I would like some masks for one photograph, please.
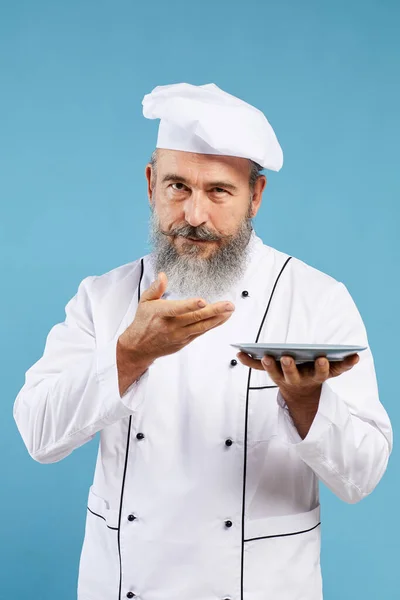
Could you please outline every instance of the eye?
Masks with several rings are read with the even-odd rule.
[[[217,186],[210,190],[215,194],[219,195],[224,194],[229,194],[230,192],[224,188]]]
[[[172,188],[176,191],[184,191],[185,188],[186,190],[186,186],[182,183],[179,182],[171,184]],[[176,186],[180,186],[182,187],[175,188],[173,187]]]

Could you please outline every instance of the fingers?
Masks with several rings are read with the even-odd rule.
[[[348,357],[343,361],[342,360],[340,364],[341,364],[345,370],[349,370],[359,363],[360,357],[357,353]]]
[[[336,377],[350,370],[359,362],[360,358],[358,354],[348,356],[345,360],[338,362],[332,362],[330,365],[330,377]]]
[[[253,358],[245,353],[241,352],[236,355],[244,365],[253,369],[262,370],[267,371],[273,381],[277,384],[285,380],[289,383],[296,383],[300,380],[300,376],[297,370],[294,360],[290,357],[286,357],[289,362],[287,364],[283,364],[283,358],[281,361],[281,367],[278,361],[273,357],[265,355],[261,361]]]
[[[281,383],[284,378],[282,369],[281,369],[278,361],[274,357],[268,356],[264,356],[261,362],[264,368],[267,372],[273,381],[278,385]]]
[[[161,272],[157,275],[157,279],[151,284],[149,288],[144,291],[141,296],[140,302],[145,302],[147,301],[160,299],[165,292],[167,287],[168,281],[166,274],[163,272]]]
[[[165,318],[174,318],[179,317],[180,325],[185,326],[207,319],[211,317],[233,312],[236,308],[232,303],[223,301],[211,304],[207,304],[202,298],[190,298],[182,300],[162,300],[157,306],[157,311],[159,316]],[[160,300],[165,290],[157,287],[157,282],[154,283],[144,294],[144,301],[155,300]]]
[[[264,368],[261,361],[253,358],[247,354],[243,352],[239,352],[236,356],[242,364],[250,368],[258,370],[264,370]]]
[[[195,323],[196,323],[217,317],[224,317],[228,318],[234,312],[235,306],[230,302],[219,302],[208,305],[204,308],[193,310],[179,317],[179,323],[181,326],[188,327]]]
[[[182,300],[164,300],[157,304],[157,312],[159,316],[166,318],[175,318],[185,315],[186,319],[181,319],[180,325],[185,326],[220,315],[235,311],[235,306],[230,302],[223,301],[207,305],[203,298],[192,298]],[[142,294],[139,302],[143,303],[150,301],[160,300],[167,289],[168,280],[165,272],[159,272],[156,279]]]
[[[200,313],[202,308],[206,306],[205,301],[199,298],[190,298],[192,299],[179,300],[175,301],[171,300],[162,300],[158,307],[158,312],[159,316],[170,319],[178,317],[182,315],[191,315],[195,313]],[[192,323],[195,319],[192,319]]]
[[[212,329],[218,326],[223,324],[232,315],[232,310],[223,314],[218,315],[187,326],[180,330],[187,336],[197,336],[203,334]]]
[[[335,377],[353,368],[359,361],[359,355],[353,355],[340,362],[329,362],[327,358],[322,357],[317,359],[314,363],[296,365],[295,360],[291,357],[285,356],[281,358],[280,363],[270,356],[265,356],[261,361],[254,359],[245,353],[241,352],[236,355],[242,364],[250,368],[260,370],[265,369],[273,381],[278,385],[293,386],[298,389],[303,389],[316,384],[320,385],[331,377]]]
[[[255,359],[243,352],[240,352],[236,355],[240,362],[244,365],[250,368],[258,370],[263,370],[267,371],[270,377],[277,386],[282,382],[283,378],[283,373],[274,357],[269,356],[265,356],[262,360]]]
[[[330,364],[327,358],[321,357],[316,359],[314,365],[314,371],[313,380],[317,383],[324,383],[330,376]]]
[[[292,385],[300,385],[301,381],[301,376],[296,365],[295,360],[291,357],[287,356],[283,356],[280,362],[283,375],[286,383]]]

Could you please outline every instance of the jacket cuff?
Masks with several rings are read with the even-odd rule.
[[[335,423],[339,426],[344,426],[350,415],[348,409],[340,399],[337,394],[332,391],[327,382],[323,382],[318,409],[306,438],[302,439],[298,432],[290,415],[289,410],[279,390],[277,398],[279,406],[278,426],[279,434],[288,444],[295,446],[300,456],[305,458],[316,453],[322,453],[322,448],[324,439],[331,426]]]
[[[127,416],[131,412],[135,412],[143,402],[145,398],[146,383],[149,376],[149,368],[135,381],[131,385],[124,393],[121,398],[119,388],[116,351],[117,345],[117,340],[114,340],[96,352],[96,364],[97,378],[100,383],[105,386],[111,397],[116,398],[128,409]]]

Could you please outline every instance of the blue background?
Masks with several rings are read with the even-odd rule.
[[[104,272],[147,253],[148,207],[143,169],[155,145],[158,122],[144,119],[141,112],[141,98],[157,85],[184,81],[195,84],[212,82],[264,110],[275,129],[285,152],[285,166],[279,174],[270,174],[263,205],[254,223],[265,243],[296,256],[346,283],[366,323],[375,360],[382,400],[397,431],[400,418],[396,342],[400,336],[398,315],[399,209],[400,4],[396,0],[276,1],[153,1],[148,3],[123,0],[20,1],[0,2],[0,270],[0,344],[2,399],[0,406],[1,495],[0,598],[75,599],[76,579],[86,511],[86,497],[93,473],[97,442],[91,442],[57,465],[38,465],[28,456],[12,418],[12,405],[28,367],[40,357],[50,327],[64,318],[64,307],[83,277]],[[398,600],[399,520],[399,455],[396,445],[386,476],[372,495],[356,506],[345,505],[324,488],[322,494],[324,526],[322,555],[326,600]]]

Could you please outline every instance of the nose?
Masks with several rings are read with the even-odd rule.
[[[209,200],[206,194],[204,194],[200,191],[195,191],[197,192],[192,192],[191,196],[185,202],[184,208],[185,218],[186,222],[193,227],[197,227],[206,223],[207,223],[209,216]]]

